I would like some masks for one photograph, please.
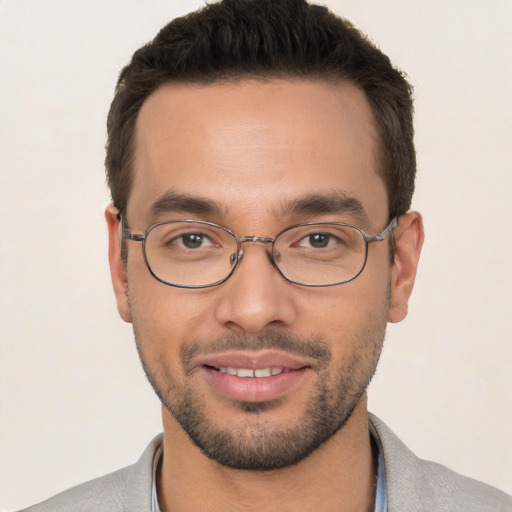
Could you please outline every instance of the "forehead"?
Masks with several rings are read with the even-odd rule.
[[[200,85],[188,84],[167,84],[153,93],[143,104],[136,124],[134,177],[127,213],[147,218],[155,201],[165,193],[192,195],[214,201],[227,212],[237,212],[257,218],[260,213],[276,212],[281,205],[307,195],[344,195],[355,198],[362,203],[370,220],[387,212],[387,199],[384,185],[377,171],[378,137],[374,126],[372,113],[364,93],[350,83],[303,80],[247,80]]]

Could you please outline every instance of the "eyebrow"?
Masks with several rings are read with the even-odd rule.
[[[150,207],[149,214],[152,217],[156,217],[170,213],[187,213],[203,215],[220,215],[223,209],[214,201],[206,198],[180,193],[170,191],[164,194],[157,199]]]
[[[361,201],[343,192],[332,192],[327,194],[311,194],[285,202],[280,208],[274,210],[274,216],[279,217],[296,216],[309,217],[317,215],[335,214],[340,215],[349,215],[357,221],[364,222],[369,221]],[[171,213],[195,214],[205,216],[226,216],[228,207],[222,207],[216,202],[207,198],[169,191],[158,198],[150,207],[149,214],[152,219]]]
[[[356,220],[363,222],[367,222],[368,218],[361,201],[348,195],[344,192],[334,192],[326,194],[312,194],[291,201],[285,204],[281,211],[281,215],[298,216],[309,216],[331,214],[348,214]]]

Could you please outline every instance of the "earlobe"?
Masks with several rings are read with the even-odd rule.
[[[127,322],[131,322],[131,317],[127,294],[127,287],[125,270],[125,266],[122,257],[122,243],[120,229],[119,210],[112,205],[108,205],[105,210],[105,216],[107,224],[109,241],[108,254],[112,282],[117,304],[118,311],[122,319]]]
[[[407,314],[408,308],[408,301],[413,289],[419,259],[424,239],[424,231],[422,217],[418,212],[411,211],[399,218],[399,226],[394,233],[396,250],[391,275],[391,291],[390,307],[388,317],[388,321],[394,323],[403,320]]]

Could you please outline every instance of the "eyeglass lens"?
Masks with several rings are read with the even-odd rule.
[[[234,235],[229,231],[219,226],[198,222],[170,222],[154,225],[146,235],[144,247],[146,260],[151,270],[156,277],[166,283],[184,286],[208,286],[223,280],[229,276],[238,260],[239,245]],[[366,241],[361,231],[354,227],[336,224],[324,223],[289,228],[278,235],[272,246],[272,259],[284,277],[299,284],[312,285],[325,285],[341,283],[352,279],[363,269],[366,257]]]

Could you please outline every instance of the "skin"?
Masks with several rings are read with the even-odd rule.
[[[222,224],[239,235],[272,237],[290,224],[313,221],[340,221],[356,225],[369,234],[380,233],[388,222],[388,200],[385,186],[376,169],[378,140],[370,108],[364,94],[352,84],[277,79],[264,82],[252,80],[203,86],[184,84],[165,85],[147,98],[137,120],[134,180],[126,214],[131,230],[142,234],[152,223],[173,218],[193,218]],[[271,332],[312,340],[321,339],[331,354],[325,381],[337,393],[335,374],[350,369],[357,380],[372,375],[378,360],[386,322],[400,322],[406,315],[423,239],[421,215],[412,211],[401,217],[395,233],[396,257],[390,266],[388,242],[370,244],[366,268],[354,281],[338,286],[311,289],[287,282],[269,262],[265,246],[247,243],[243,259],[229,280],[217,287],[191,291],[164,285],[149,275],[139,244],[129,242],[126,270],[121,259],[117,210],[111,206],[105,211],[110,236],[109,255],[113,284],[121,318],[134,324],[139,352],[147,370],[159,384],[170,406],[186,391],[196,397],[203,415],[217,428],[246,433],[298,427],[306,418],[309,404],[317,388],[321,372],[311,371],[281,397],[278,404],[253,414],[219,395],[199,370],[186,374],[180,362],[180,351],[196,339],[202,342],[236,333],[253,339]],[[158,482],[160,506],[166,511],[275,509],[287,511],[314,510],[321,500],[323,511],[372,511],[374,496],[374,471],[367,424],[366,395],[364,391],[345,425],[301,462],[272,472],[235,470],[208,458],[193,443],[167,408],[163,406],[164,456]],[[334,192],[358,200],[363,212],[290,213],[282,206],[310,194],[328,195]],[[221,208],[212,213],[151,211],[151,204],[168,192],[197,196],[214,201]]]

